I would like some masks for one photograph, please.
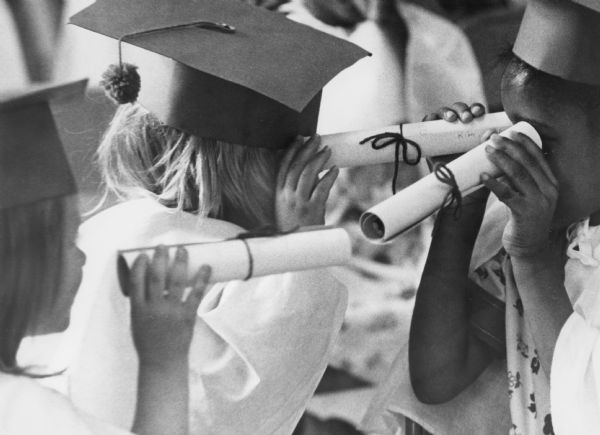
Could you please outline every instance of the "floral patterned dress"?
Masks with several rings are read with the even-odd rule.
[[[535,347],[526,318],[526,314],[515,282],[509,255],[502,248],[496,255],[482,265],[475,269],[472,279],[483,288],[495,296],[504,299],[506,303],[506,333],[508,396],[510,401],[511,423],[510,435],[528,435],[532,434],[549,435],[554,435],[550,410],[550,385],[548,376],[541,369],[538,353]]]

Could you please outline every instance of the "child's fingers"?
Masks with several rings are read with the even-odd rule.
[[[547,177],[553,185],[558,186],[558,181],[552,171],[548,162],[544,156],[542,151],[535,143],[530,137],[524,134],[517,132],[515,135],[515,139],[525,147],[525,148],[535,159],[544,172]]]
[[[166,285],[168,266],[168,249],[164,246],[158,246],[156,249],[151,262],[148,274],[148,280],[146,292],[146,296],[147,300],[158,300],[163,297],[163,293],[166,289]]]
[[[459,116],[454,110],[449,107],[442,107],[437,113],[440,118],[445,120],[449,122],[454,122],[458,120]]]
[[[536,197],[539,195],[540,191],[537,184],[526,167],[521,163],[515,160],[503,150],[495,147],[491,145],[487,145],[485,149],[488,155],[488,159],[504,174],[514,189],[523,195],[531,197]]]
[[[318,181],[318,175],[324,168],[331,155],[330,148],[326,147],[313,156],[302,172],[299,179],[296,192],[299,197],[306,200],[309,199]]]
[[[301,147],[303,145],[304,141],[302,136],[297,136],[286,151],[283,157],[280,162],[277,180],[277,185],[279,188],[283,188],[285,184],[286,177],[289,169],[289,167],[297,152]]]
[[[166,298],[180,301],[182,298],[184,290],[187,285],[188,257],[188,253],[186,249],[182,247],[178,247],[175,254],[168,276],[166,291],[167,290]]]
[[[438,120],[442,119],[442,115],[441,117],[438,113],[431,113],[426,115],[425,115],[422,120],[422,122],[426,122],[431,121]]]
[[[211,274],[211,268],[207,265],[201,266],[196,274],[192,283],[192,291],[188,298],[186,302],[189,306],[191,310],[196,311],[200,303],[204,297],[209,287],[209,282]]]
[[[473,115],[470,111],[470,110],[469,106],[465,103],[461,102],[457,102],[453,104],[452,103],[451,109],[457,114],[459,118],[463,123],[467,123],[472,121],[473,119]]]
[[[318,205],[325,205],[329,196],[331,190],[339,174],[339,168],[334,166],[320,179],[311,196],[311,202]]]
[[[510,207],[509,202],[515,197],[516,193],[508,184],[503,181],[498,180],[492,177],[489,174],[485,173],[481,177],[481,181],[484,186],[497,196],[498,199],[505,204]]]
[[[138,304],[145,302],[146,298],[145,288],[146,290],[146,275],[150,258],[145,254],[140,254],[135,260],[129,272],[128,284],[125,295],[130,297],[133,303]]]
[[[540,164],[543,160],[540,150],[533,142],[527,144],[515,141],[496,135],[491,140],[495,148],[503,151],[515,161],[521,164],[532,178],[540,191],[546,195],[552,195],[552,189],[556,187],[552,180],[547,177],[546,173]],[[540,154],[539,158],[536,157],[536,153]]]
[[[317,136],[304,144],[303,148],[299,150],[292,161],[288,170],[284,187],[293,191],[296,190],[299,178],[306,165],[319,148],[320,142],[320,137]]]
[[[475,118],[483,116],[486,112],[486,109],[484,105],[480,103],[475,103],[470,106],[470,111]]]

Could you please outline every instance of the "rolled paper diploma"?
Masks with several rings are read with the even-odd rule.
[[[464,153],[479,145],[483,134],[488,130],[494,130],[499,133],[512,125],[504,111],[485,115],[467,124],[457,121],[452,123],[442,120],[402,124],[402,133],[405,138],[418,144],[424,157],[445,155],[459,153]],[[395,162],[395,146],[388,146],[377,150],[372,148],[371,142],[360,144],[365,138],[385,133],[401,134],[400,124],[388,127],[324,135],[321,138],[321,144],[330,148],[332,153],[328,164],[337,166],[341,168]],[[417,155],[415,149],[409,145],[407,155],[408,159],[415,159]]]
[[[167,246],[171,259],[180,245],[188,251],[190,280],[202,265],[208,265],[212,268],[210,282],[224,282],[287,272],[298,271],[346,264],[351,258],[351,242],[348,234],[344,229],[324,227],[319,229],[308,229],[284,235],[228,240]],[[138,255],[145,253],[151,257],[155,247],[145,247],[136,249],[120,250],[118,254],[118,273],[120,283],[123,289],[128,272]]]
[[[433,173],[428,175],[389,198],[368,210],[361,216],[360,221],[361,230],[366,237],[374,241],[385,242],[416,225],[442,207],[451,188],[448,184],[442,183]],[[499,169],[487,158],[485,148],[489,140],[480,145],[446,165],[453,173],[461,193],[469,193],[480,187],[480,178],[483,173],[487,173],[493,177],[501,176]],[[528,136],[541,148],[541,138],[535,129],[529,124],[525,122],[520,122],[500,134],[508,138],[509,132],[519,132]]]

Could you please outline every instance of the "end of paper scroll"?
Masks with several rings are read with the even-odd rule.
[[[367,212],[362,215],[360,219],[360,223],[361,229],[364,235],[370,240],[383,241],[385,233],[385,226],[383,222],[379,217],[372,213]]]
[[[527,122],[521,121],[514,125],[503,133],[509,134],[507,133],[512,132],[517,132],[523,134],[527,136],[534,142],[535,142],[538,147],[542,148],[542,141],[540,136],[536,129],[532,125]]]

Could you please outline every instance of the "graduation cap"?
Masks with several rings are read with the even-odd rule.
[[[18,90],[0,92],[0,210],[36,202],[45,199],[73,194],[77,191],[75,181],[63,149],[50,107],[50,102],[84,95],[87,79],[56,85],[47,85]]]
[[[306,136],[315,134],[322,88],[339,72],[368,54],[357,46],[287,19],[282,15],[236,0],[100,0],[71,18],[71,23],[119,41],[119,63],[104,81],[120,104],[137,101],[166,124],[194,135],[242,145],[271,148],[284,148],[298,133]]]
[[[535,68],[550,74],[567,80],[596,86],[600,86],[600,0],[529,0],[513,51],[520,58]]]

